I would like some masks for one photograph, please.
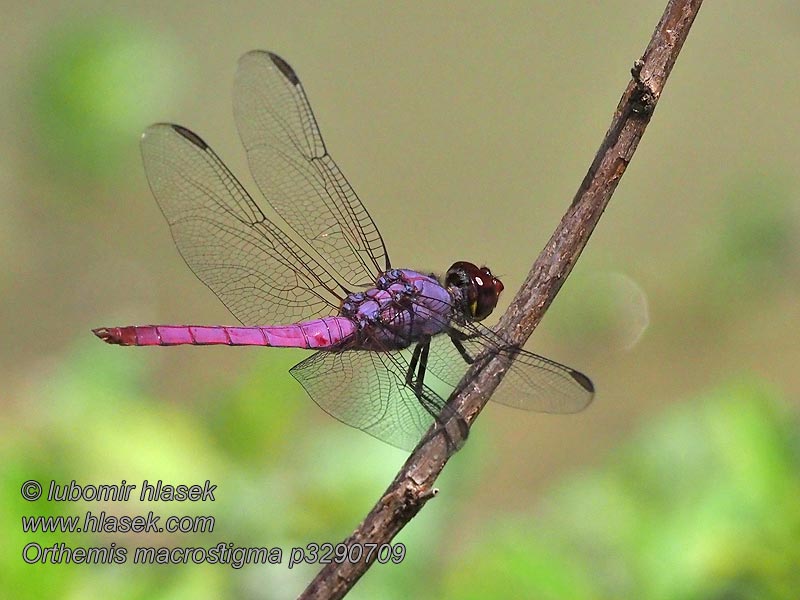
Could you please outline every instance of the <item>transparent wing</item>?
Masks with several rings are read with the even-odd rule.
[[[328,263],[347,286],[373,285],[377,273],[388,268],[389,262],[384,244],[376,225],[352,188],[327,151],[303,87],[294,71],[283,59],[269,52],[256,51],[245,54],[240,60],[234,87],[234,113],[240,136],[246,149],[251,172],[263,195],[276,212]]]
[[[576,370],[530,352],[509,345],[490,329],[476,323],[470,323],[460,328],[457,332],[462,338],[461,343],[467,356],[463,356],[446,333],[433,337],[427,369],[450,386],[456,386],[466,372],[470,361],[486,355],[501,354],[515,357],[511,367],[492,396],[493,401],[519,409],[549,413],[575,413],[584,409],[593,401],[594,387],[589,378]]]
[[[431,411],[437,414],[443,408],[444,400],[430,388],[426,388],[425,395],[428,399],[430,411],[426,409],[411,389],[405,383],[405,373],[408,367],[408,350],[387,352],[349,351],[337,353],[319,351],[292,368],[290,372],[319,406],[329,414],[344,423],[361,430],[393,446],[409,451],[413,449],[433,422]]]
[[[574,370],[529,352],[512,349],[488,328],[470,324],[458,333],[473,336],[461,340],[466,357],[453,344],[447,333],[432,337],[421,399],[405,381],[413,348],[384,352],[350,350],[338,353],[320,351],[292,368],[291,373],[320,407],[335,418],[391,445],[411,451],[434,421],[433,415],[441,413],[446,401],[467,370],[470,361],[493,353],[517,354],[515,361],[491,399],[515,408],[553,413],[579,412],[591,402],[594,390],[589,378]]]
[[[213,291],[238,320],[247,325],[285,323],[336,313],[344,292],[327,271],[266,217],[235,177],[201,138],[184,127],[168,124],[156,124],[147,129],[140,142],[146,173],[153,193],[169,225],[174,240],[182,256],[195,275]]]

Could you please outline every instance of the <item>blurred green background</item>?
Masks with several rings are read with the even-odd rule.
[[[303,352],[237,348],[122,349],[103,345],[88,332],[93,326],[149,323],[235,323],[234,319],[183,264],[147,187],[138,152],[138,134],[154,121],[177,121],[200,133],[254,192],[231,116],[231,84],[238,56],[252,48],[274,49],[292,64],[304,82],[330,149],[379,224],[395,265],[440,271],[461,258],[487,264],[506,282],[505,307],[575,192],[610,120],[632,64],[645,47],[664,2],[430,4],[251,2],[114,3],[80,2],[7,3],[0,42],[0,288],[2,485],[4,529],[0,583],[14,597],[219,598],[286,598],[300,593],[316,567],[257,566],[26,565],[20,556],[24,544],[213,546],[219,542],[287,548],[313,542],[337,542],[350,533],[388,484],[406,455],[325,416],[286,372]],[[440,481],[441,494],[398,537],[408,548],[402,565],[376,565],[354,589],[352,598],[796,598],[800,587],[800,445],[798,437],[800,306],[800,119],[800,8],[795,1],[738,2],[704,5],[638,152],[575,271],[532,340],[531,349],[591,374],[599,392],[593,405],[577,416],[534,415],[490,405]],[[213,482],[217,501],[207,505],[26,503],[18,492],[23,480],[104,483],[162,479],[176,483]],[[115,514],[212,514],[218,519],[214,533],[197,535],[23,534],[21,515],[72,515],[103,509]]]

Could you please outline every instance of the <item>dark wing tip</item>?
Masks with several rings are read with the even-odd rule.
[[[278,55],[268,51],[267,53],[273,63],[290,82],[294,85],[300,85],[300,80],[290,65]]]
[[[208,150],[208,145],[197,134],[186,128],[182,126],[174,124],[171,124],[171,127],[179,134],[190,142],[198,147],[203,150]]]
[[[590,394],[594,394],[595,390],[594,386],[591,380],[584,374],[574,370],[570,370],[570,374],[575,381]]]

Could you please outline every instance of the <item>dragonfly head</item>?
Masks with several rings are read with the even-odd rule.
[[[500,294],[504,288],[502,282],[494,276],[486,266],[478,268],[475,264],[463,261],[455,262],[448,270],[445,279],[445,286],[458,288],[468,310],[468,315],[472,320],[479,321],[489,316],[497,304]]]

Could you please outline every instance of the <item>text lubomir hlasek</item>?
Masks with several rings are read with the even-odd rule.
[[[48,489],[47,500],[52,501],[100,501],[105,502],[128,501],[135,490],[139,487],[138,501],[146,502],[183,502],[187,501],[196,502],[215,501],[214,493],[217,487],[208,480],[201,484],[188,485],[184,484],[173,485],[164,483],[161,479],[151,483],[145,479],[140,486],[129,484],[123,479],[119,484],[81,485],[74,480],[67,484],[61,484],[51,481]]]

